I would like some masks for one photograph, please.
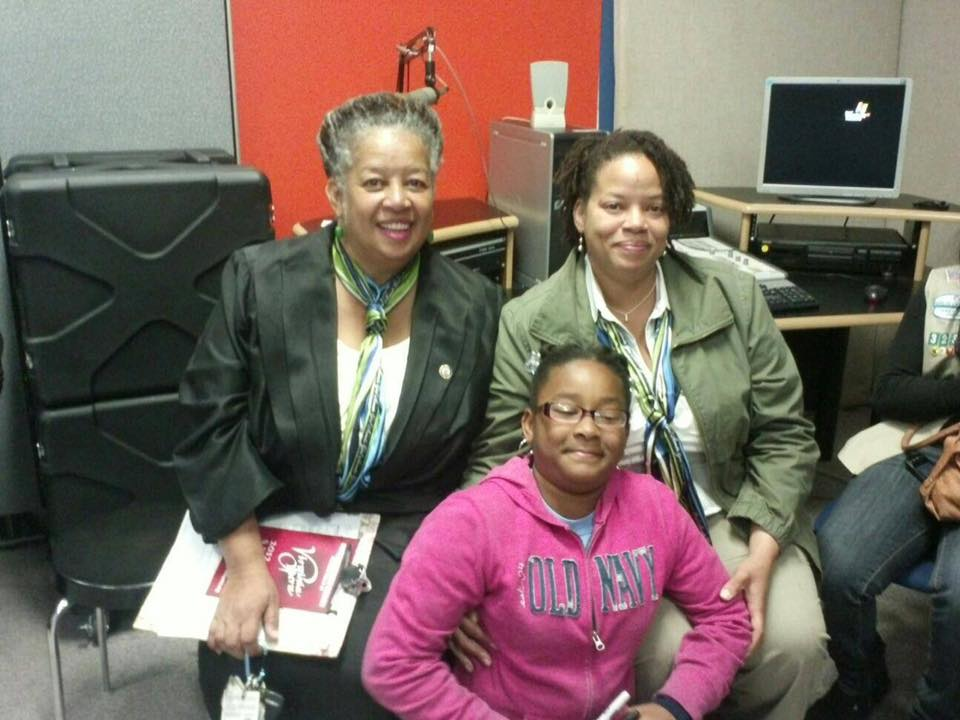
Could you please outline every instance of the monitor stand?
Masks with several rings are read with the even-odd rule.
[[[806,195],[779,195],[779,199],[787,202],[826,205],[871,206],[877,203],[878,198],[874,197],[858,196],[828,196]]]

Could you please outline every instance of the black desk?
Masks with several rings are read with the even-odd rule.
[[[789,274],[790,279],[814,295],[820,303],[818,310],[795,314],[777,315],[776,321],[793,353],[799,367],[804,386],[804,399],[806,408],[813,411],[817,442],[823,459],[830,459],[833,454],[850,327],[862,326],[897,325],[913,291],[923,284],[908,278],[900,278],[885,284],[878,278],[866,275],[846,275],[834,273],[806,273],[794,272]],[[871,283],[883,284],[888,288],[889,294],[882,302],[872,305],[865,301],[864,288]]]
[[[899,323],[901,316],[914,289],[921,283],[903,276],[887,283],[877,276],[823,272],[789,272],[788,278],[810,292],[819,302],[818,310],[776,315],[777,326],[783,331],[834,328],[847,328],[859,326],[895,325]],[[888,288],[888,295],[882,302],[872,305],[865,300],[865,287],[870,284],[878,284]]]

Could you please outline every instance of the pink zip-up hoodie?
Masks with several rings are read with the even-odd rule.
[[[544,505],[527,458],[515,458],[493,470],[481,484],[449,496],[428,516],[410,543],[368,640],[363,665],[363,683],[377,701],[401,717],[419,720],[534,718],[593,720],[621,690],[633,691],[633,660],[663,596],[672,598],[694,625],[680,647],[673,670],[661,692],[679,702],[694,719],[719,705],[746,655],[751,636],[749,616],[743,599],[723,603],[718,594],[729,576],[718,557],[668,488],[650,476],[615,470],[597,506],[593,536],[588,547]],[[441,656],[463,616],[474,608],[495,647],[492,667],[477,666],[472,674],[450,666]]]

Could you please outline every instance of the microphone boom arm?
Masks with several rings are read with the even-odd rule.
[[[436,47],[436,33],[434,27],[428,26],[404,44],[397,46],[399,57],[396,89],[397,93],[404,92],[405,71],[410,62],[421,55],[425,56],[425,85],[435,91],[438,98],[447,90],[446,86],[441,83],[441,87],[437,88],[436,66],[434,58]]]

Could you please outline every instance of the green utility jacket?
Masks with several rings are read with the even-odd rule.
[[[714,262],[668,253],[660,259],[673,317],[672,368],[693,412],[701,434],[715,498],[731,520],[746,532],[754,521],[782,544],[797,543],[818,564],[818,555],[809,517],[802,511],[812,486],[815,463],[819,455],[811,423],[803,417],[802,384],[793,358],[753,277]],[[520,417],[528,402],[529,383],[542,349],[565,343],[597,343],[595,323],[591,319],[582,258],[575,251],[552,277],[503,306],[484,430],[476,440],[465,480],[468,485],[479,481],[490,469],[517,453],[521,436]]]

